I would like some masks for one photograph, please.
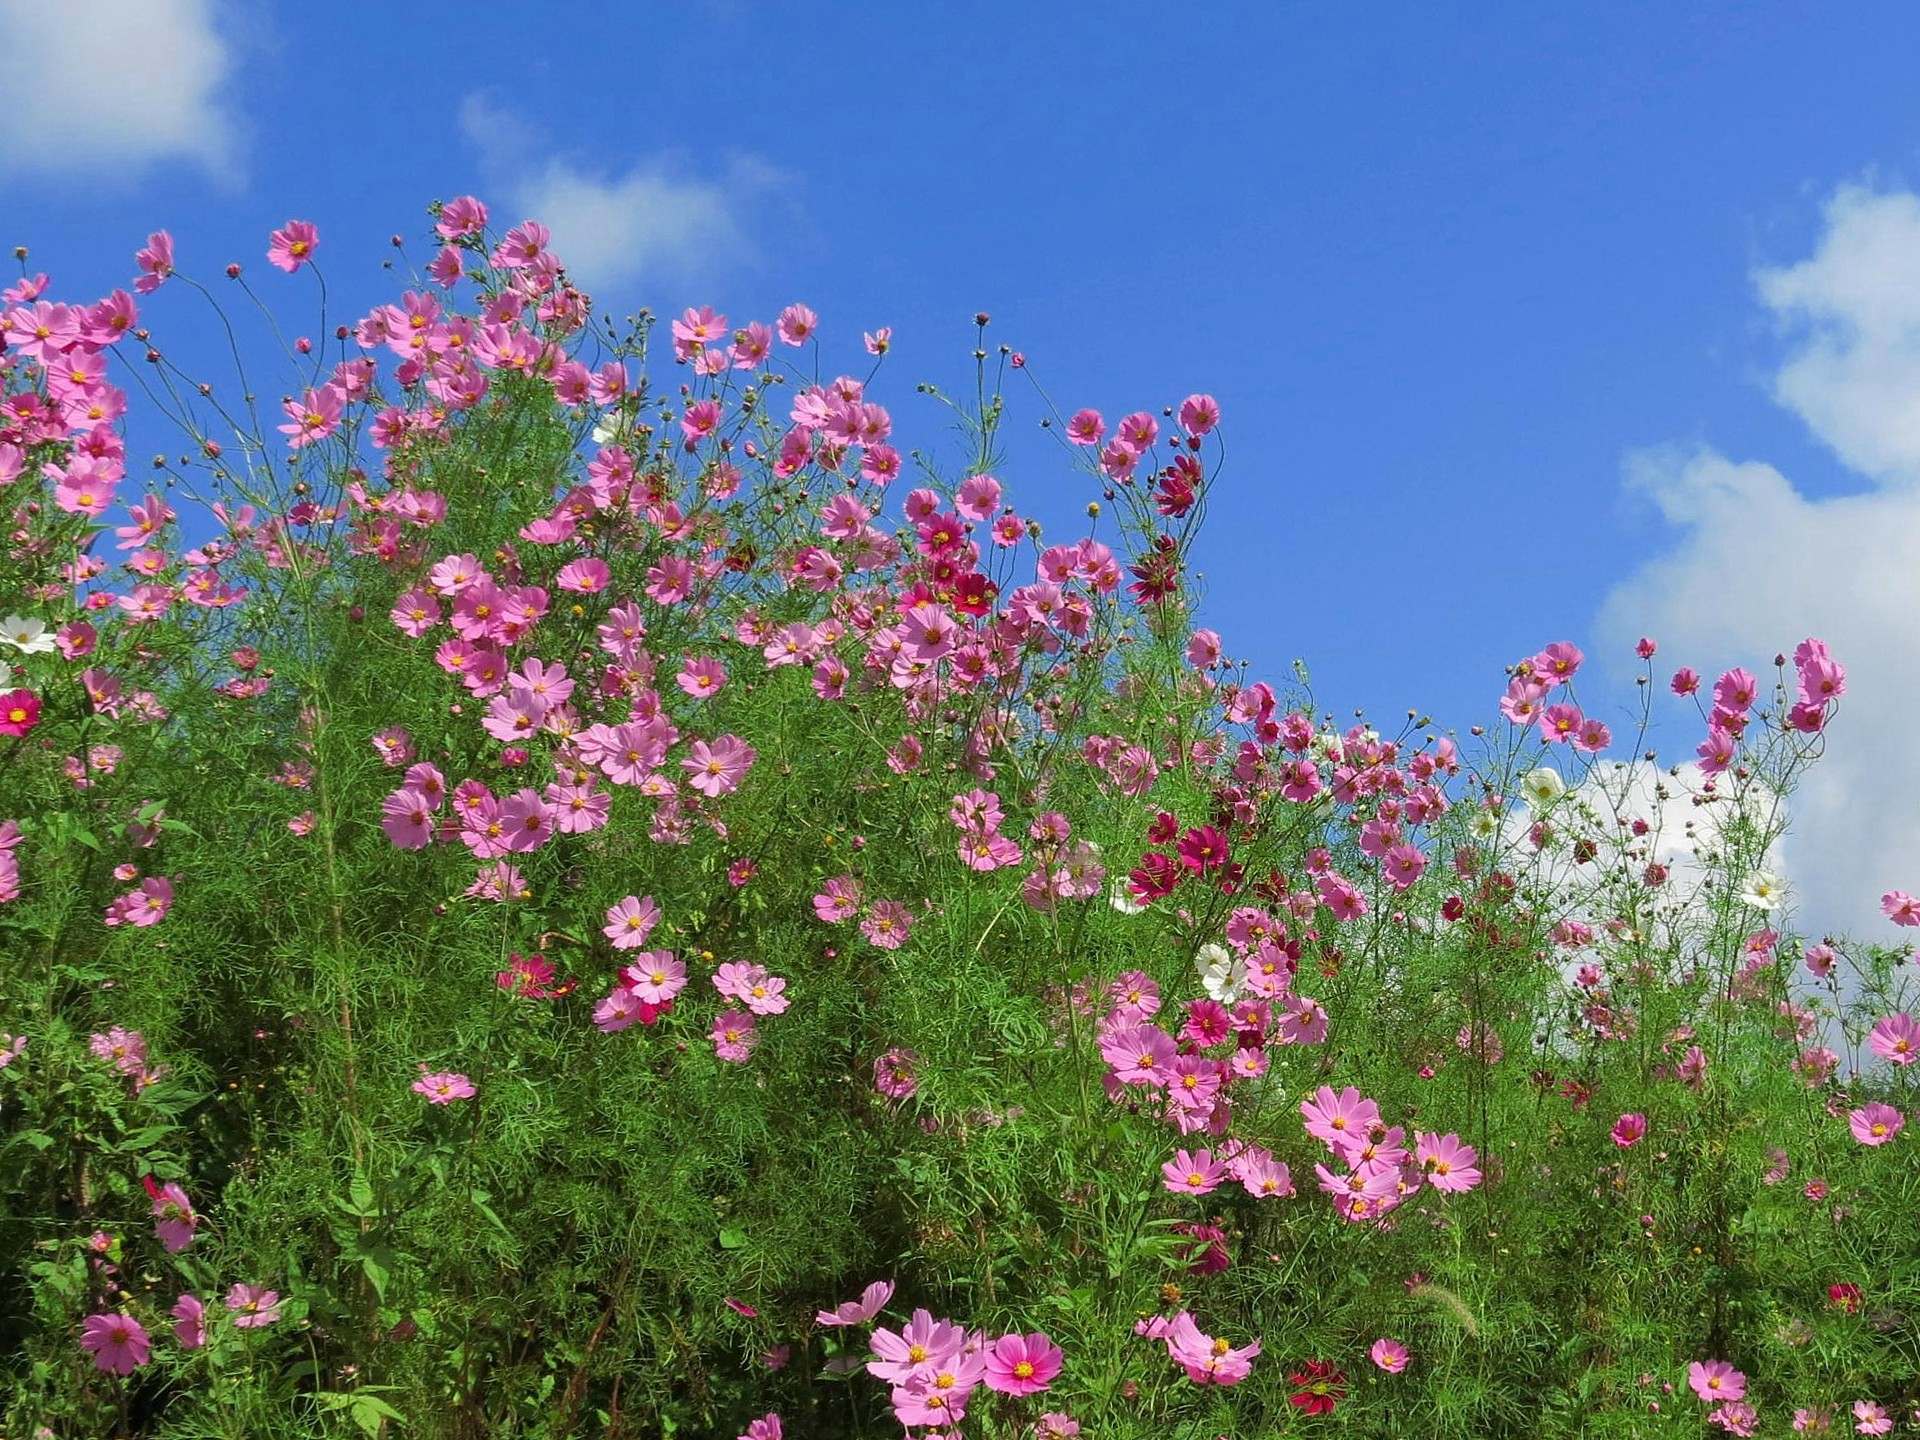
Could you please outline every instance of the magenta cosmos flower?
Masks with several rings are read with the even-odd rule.
[[[150,1195],[156,1235],[169,1253],[177,1253],[187,1248],[194,1238],[196,1226],[202,1218],[194,1212],[188,1196],[179,1184],[171,1182],[161,1186],[150,1176],[143,1179]]]
[[[1904,1116],[1896,1109],[1881,1102],[1874,1102],[1849,1112],[1850,1129],[1855,1139],[1863,1145],[1876,1146],[1886,1143],[1895,1137],[1904,1126]]]
[[[148,1363],[151,1357],[150,1340],[144,1328],[131,1317],[120,1313],[90,1315],[84,1322],[81,1343],[83,1348],[94,1354],[97,1368],[104,1372],[125,1376]]]
[[[1740,1400],[1745,1395],[1746,1377],[1726,1361],[1715,1359],[1702,1362],[1696,1361],[1689,1366],[1688,1377],[1689,1385],[1701,1400],[1712,1403]]]
[[[1390,1338],[1377,1339],[1369,1351],[1370,1357],[1377,1367],[1388,1374],[1398,1374],[1405,1370],[1409,1362],[1409,1353],[1402,1343]]]
[[[426,1096],[430,1104],[446,1104],[455,1099],[470,1098],[476,1094],[476,1090],[469,1078],[462,1074],[447,1072],[426,1073],[424,1063],[422,1077],[411,1085],[411,1090]]]
[[[1646,1134],[1647,1124],[1644,1115],[1633,1113],[1621,1115],[1612,1128],[1611,1135],[1614,1143],[1621,1148],[1628,1148],[1638,1143]]]
[[[15,737],[24,736],[38,724],[42,706],[38,697],[32,692],[22,689],[16,689],[0,695],[0,734]]]
[[[987,1354],[984,1382],[990,1389],[1004,1394],[1021,1396],[1042,1392],[1059,1373],[1063,1363],[1063,1353],[1043,1332],[1024,1335],[1012,1333],[999,1338]]]
[[[177,1342],[186,1350],[200,1349],[205,1343],[205,1305],[198,1297],[186,1292],[179,1297],[169,1313],[174,1321],[173,1332]]]

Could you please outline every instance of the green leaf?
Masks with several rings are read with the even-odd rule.
[[[721,1248],[728,1250],[734,1250],[742,1248],[748,1244],[745,1232],[735,1227],[725,1227],[718,1232],[718,1242]]]

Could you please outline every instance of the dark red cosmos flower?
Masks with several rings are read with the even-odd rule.
[[[1345,1394],[1345,1373],[1332,1363],[1320,1360],[1306,1361],[1305,1371],[1291,1374],[1289,1380],[1297,1389],[1289,1397],[1289,1403],[1309,1415],[1329,1414]]]

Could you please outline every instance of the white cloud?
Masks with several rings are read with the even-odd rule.
[[[232,67],[231,47],[216,33],[214,0],[0,0],[0,50],[11,72],[0,102],[0,172],[85,176],[166,159],[198,162],[218,180],[232,180],[238,164],[234,124],[218,94]]]
[[[1646,563],[1607,596],[1597,624],[1601,641],[1613,653],[1626,653],[1641,633],[1659,637],[1663,657],[1712,673],[1742,663],[1763,676],[1774,656],[1810,634],[1827,640],[1848,671],[1848,688],[1821,759],[1793,797],[1782,862],[1796,884],[1800,922],[1816,930],[1843,929],[1887,944],[1905,938],[1878,914],[1878,896],[1890,889],[1920,890],[1920,583],[1920,197],[1846,187],[1826,207],[1826,230],[1810,260],[1755,275],[1759,295],[1784,327],[1791,345],[1774,381],[1774,394],[1870,484],[1863,494],[1811,499],[1767,463],[1733,461],[1710,449],[1654,451],[1629,457],[1628,484],[1648,495],[1682,535],[1675,549]]]
[[[1920,484],[1920,242],[1920,197],[1905,192],[1881,193],[1850,185],[1839,190],[1826,206],[1827,230],[1814,256],[1797,265],[1756,276],[1762,298],[1802,346],[1781,369],[1775,383],[1775,397],[1801,417],[1851,467],[1883,483]]]
[[[552,246],[574,278],[587,288],[663,282],[700,283],[731,266],[752,262],[756,253],[748,237],[749,215],[780,186],[780,174],[754,156],[734,156],[717,176],[695,178],[660,157],[642,162],[620,174],[598,173],[563,157],[540,155],[541,136],[524,122],[477,96],[469,96],[461,108],[461,127],[521,218],[538,219],[552,230]]]

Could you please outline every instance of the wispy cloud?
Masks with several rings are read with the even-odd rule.
[[[1782,860],[1796,884],[1804,922],[1893,940],[1876,906],[1884,890],[1920,888],[1920,746],[1914,740],[1920,713],[1920,430],[1920,196],[1848,186],[1826,206],[1824,232],[1811,258],[1755,274],[1758,295],[1784,329],[1789,349],[1773,381],[1773,393],[1867,483],[1862,494],[1809,498],[1771,464],[1733,460],[1709,448],[1655,450],[1629,457],[1626,478],[1680,532],[1677,545],[1613,588],[1597,627],[1608,649],[1625,654],[1640,633],[1657,635],[1665,652],[1700,668],[1744,663],[1757,668],[1808,634],[1827,639],[1848,669],[1849,688],[1822,759],[1794,798]]]
[[[717,172],[698,176],[668,156],[647,157],[618,172],[589,167],[569,157],[548,153],[542,135],[518,116],[472,94],[461,107],[461,126],[490,176],[521,215],[549,225],[554,250],[577,280],[588,288],[667,283],[708,283],[727,269],[754,263],[758,253],[752,239],[753,220],[782,189],[782,176],[765,162],[751,155],[731,156]]]
[[[6,57],[9,74],[0,106],[0,173],[83,178],[164,160],[188,160],[225,183],[238,179],[239,133],[220,93],[233,67],[232,47],[217,33],[215,0],[5,0],[0,5],[0,56]]]

